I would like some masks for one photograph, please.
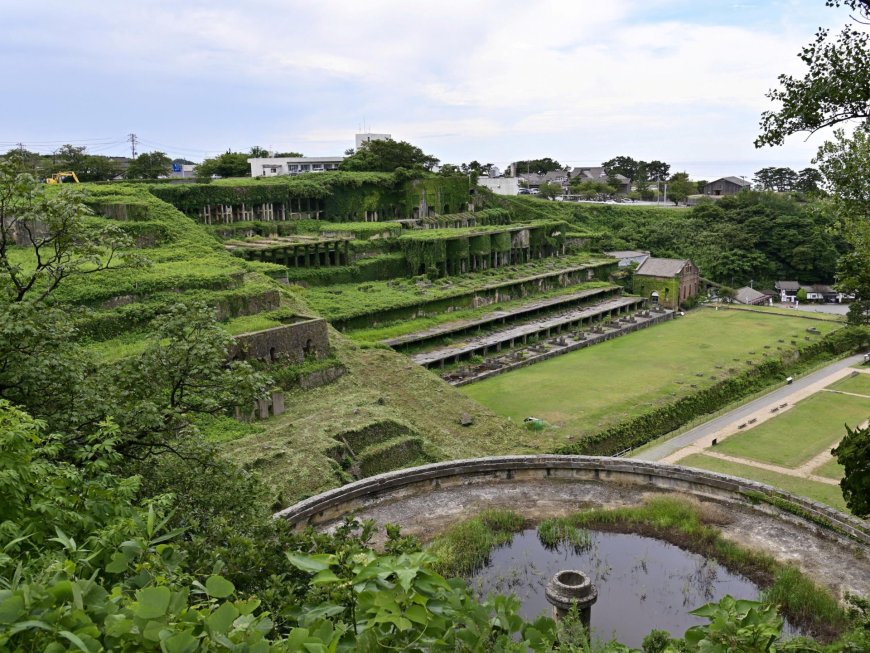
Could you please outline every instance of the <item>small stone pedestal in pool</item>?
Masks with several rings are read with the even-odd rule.
[[[587,634],[589,633],[591,617],[591,607],[597,600],[597,589],[583,572],[576,570],[563,570],[556,573],[547,585],[545,592],[547,601],[553,605],[556,619],[562,619],[568,612],[576,604],[579,616]]]

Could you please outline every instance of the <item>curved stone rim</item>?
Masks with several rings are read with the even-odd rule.
[[[596,602],[598,597],[598,590],[588,575],[580,570],[572,569],[567,569],[556,572],[547,584],[545,590],[546,599],[555,607],[568,611],[574,604],[580,609],[588,608]],[[567,573],[578,574],[583,580],[580,584],[570,585],[559,580],[559,577]]]
[[[550,471],[563,470],[580,470],[593,472],[597,480],[606,481],[609,474],[618,473],[646,477],[646,483],[653,486],[656,479],[674,480],[739,495],[749,492],[760,492],[769,498],[783,500],[798,507],[804,514],[797,514],[772,505],[776,509],[812,526],[824,528],[827,523],[831,531],[844,535],[866,546],[870,546],[870,523],[843,513],[828,506],[765,484],[734,476],[674,465],[623,458],[542,454],[526,456],[499,456],[441,462],[393,471],[360,480],[322,493],[299,502],[274,514],[275,518],[285,519],[297,526],[306,525],[328,509],[335,509],[354,500],[369,497],[374,498],[403,487],[428,481],[436,483],[441,479],[465,475],[480,475],[490,473],[505,473],[509,479],[512,471],[545,470],[550,476]],[[351,507],[337,515],[348,514],[354,511]]]

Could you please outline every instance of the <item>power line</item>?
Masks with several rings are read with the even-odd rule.
[[[131,133],[127,136],[131,145],[131,158],[134,159],[137,157],[136,150],[137,137],[135,133]]]

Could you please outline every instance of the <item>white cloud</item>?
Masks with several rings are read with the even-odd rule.
[[[568,158],[610,143],[610,155],[637,151],[655,145],[683,155],[687,147],[704,152],[694,158],[733,157],[750,146],[760,112],[769,106],[764,96],[781,72],[800,70],[795,54],[815,29],[781,7],[766,20],[720,22],[716,13],[684,0],[538,1],[501,0],[424,2],[415,0],[256,0],[243,3],[198,0],[125,3],[111,7],[95,2],[49,3],[40,14],[15,7],[6,12],[16,29],[0,28],[0,38],[14,51],[24,87],[51,64],[93,85],[161,86],[191,90],[165,100],[214,122],[215,141],[184,144],[205,149],[221,148],[235,130],[262,143],[304,143],[337,152],[363,119],[398,138],[421,141],[443,149],[443,158],[486,158],[474,148],[500,153],[531,147],[535,139]],[[133,106],[112,106],[110,96],[104,111],[135,111]],[[9,107],[0,115],[7,123],[15,118]],[[94,115],[79,118],[99,124],[99,107]],[[0,49],[0,65],[13,60]],[[232,106],[233,116],[222,113],[222,105]],[[793,150],[807,153],[813,148],[797,145]],[[184,142],[182,133],[165,140]],[[740,11],[757,11],[756,2]],[[832,14],[833,23],[846,17]]]

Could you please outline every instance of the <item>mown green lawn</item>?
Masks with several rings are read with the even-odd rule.
[[[813,322],[800,318],[741,311],[700,309],[675,320],[461,388],[464,393],[499,413],[518,421],[527,416],[539,417],[554,427],[537,435],[554,443],[596,432],[695,390],[713,384],[718,379],[747,367],[747,360],[760,361],[767,355],[777,355],[777,348],[790,349],[792,339],[800,346],[810,343],[805,339],[807,325],[815,326],[823,335],[839,327],[837,323]]]
[[[819,453],[831,447],[845,435],[844,423],[853,428],[870,417],[870,398],[822,391],[801,401],[792,408],[780,415],[753,428],[730,437],[717,446],[717,451],[731,455],[792,468],[798,467]]]
[[[844,512],[848,512],[839,487],[819,482],[782,474],[750,466],[719,459],[701,454],[693,454],[679,461],[679,465],[732,475],[768,484],[786,491],[824,503]]]
[[[845,378],[829,386],[830,389],[844,392],[848,392],[870,396],[870,374],[859,373],[853,376]]]
[[[843,478],[844,474],[844,467],[837,462],[836,458],[833,458],[826,463],[813,470],[813,474],[824,477],[839,480]]]

